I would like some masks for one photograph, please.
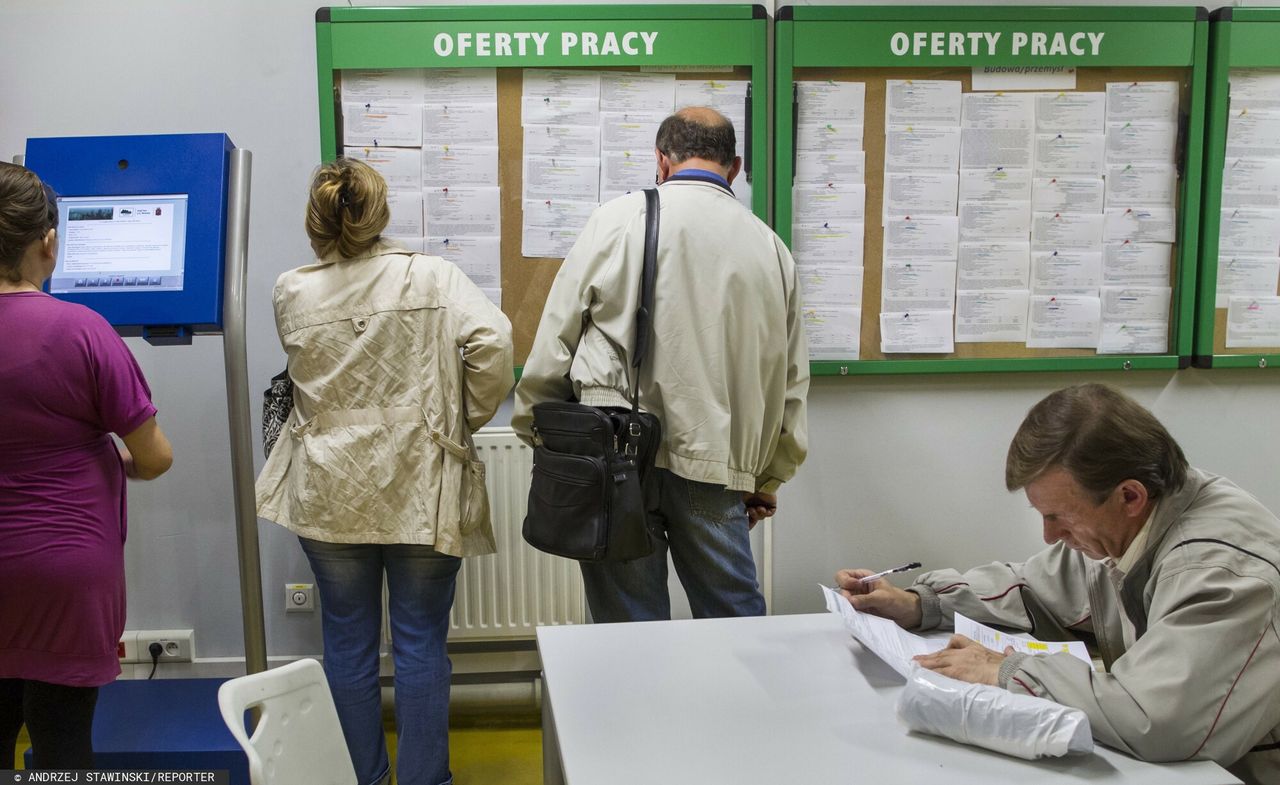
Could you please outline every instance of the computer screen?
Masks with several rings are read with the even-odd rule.
[[[182,291],[184,282],[188,195],[161,195],[58,197],[57,204],[59,219],[57,261],[49,287],[52,294],[100,292]]]

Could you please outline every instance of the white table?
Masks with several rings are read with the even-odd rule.
[[[904,683],[898,674],[850,638],[837,616],[827,614],[538,628],[536,635],[544,673],[544,783],[579,785],[761,785],[864,782],[879,785],[993,785],[997,783],[1167,785],[1229,785],[1240,781],[1213,763],[1147,764],[1100,746],[1095,754],[1029,762],[906,730],[896,718],[895,700]]]

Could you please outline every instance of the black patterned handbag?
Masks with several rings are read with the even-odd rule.
[[[271,378],[270,385],[263,393],[262,427],[264,450],[264,457],[269,456],[293,408],[293,384],[286,369]]]
[[[648,528],[645,480],[651,469],[661,437],[661,426],[656,417],[638,409],[640,367],[649,346],[652,322],[659,216],[658,189],[646,189],[646,229],[640,300],[636,314],[636,337],[632,360],[630,408],[588,406],[574,401],[541,403],[533,405],[534,465],[523,532],[526,542],[544,552],[587,562],[628,561],[653,553],[653,537]]]

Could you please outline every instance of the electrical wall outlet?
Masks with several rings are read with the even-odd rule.
[[[194,630],[159,630],[157,631],[137,631],[137,657],[139,662],[150,662],[152,657],[150,649],[153,643],[160,645],[159,662],[191,662],[194,658]]]
[[[314,611],[314,584],[293,583],[295,584],[285,584],[285,612],[309,612]]]

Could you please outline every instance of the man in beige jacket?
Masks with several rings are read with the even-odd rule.
[[[750,549],[749,527],[775,511],[777,487],[792,477],[806,454],[806,406],[809,372],[795,263],[784,244],[766,225],[736,201],[730,188],[741,167],[731,122],[712,109],[686,108],[663,121],[656,140],[661,216],[657,260],[652,346],[639,374],[640,407],[658,417],[663,431],[650,490],[659,501],[657,520],[650,524],[658,543],[655,554],[632,562],[582,565],[588,605],[596,622],[670,618],[666,571],[668,549],[695,617],[761,615],[766,611]],[[638,191],[613,200],[595,210],[557,275],[517,391],[512,427],[530,443],[533,404],[574,398],[587,405],[626,407],[644,245],[645,199]]]

